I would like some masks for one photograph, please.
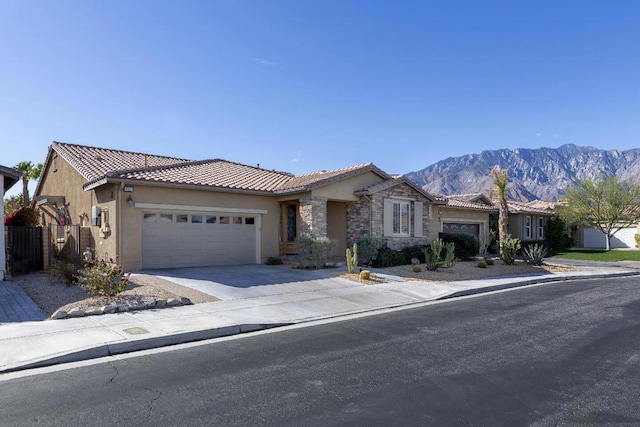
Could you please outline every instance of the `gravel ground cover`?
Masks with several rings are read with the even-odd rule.
[[[152,297],[160,299],[187,297],[193,304],[218,301],[216,297],[150,275],[134,274],[130,277],[130,284],[123,293],[115,297],[93,296],[87,291],[76,285],[68,285],[60,278],[44,272],[11,277],[12,281],[18,284],[36,303],[49,317],[57,310],[67,311],[77,307],[84,310],[90,307],[99,307],[110,304],[122,304],[134,302],[141,302],[143,298]]]
[[[551,272],[570,271],[575,270],[569,266],[553,263],[547,263],[541,266],[536,266],[517,260],[515,265],[506,265],[500,260],[496,259],[494,265],[488,265],[487,268],[477,268],[477,261],[472,261],[458,262],[452,268],[439,269],[435,271],[428,271],[424,264],[420,264],[421,272],[417,273],[413,271],[413,265],[408,265],[392,267],[383,269],[384,272],[390,274],[402,277],[406,280],[411,280],[435,282],[446,282],[470,280],[474,280],[493,277],[500,277],[523,274],[529,274]],[[342,274],[341,277],[367,284],[377,284],[385,282],[375,278],[375,273],[373,280],[366,281],[360,280],[358,274]]]

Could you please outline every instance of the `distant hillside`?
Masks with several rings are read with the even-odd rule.
[[[632,149],[624,151],[612,150],[602,150],[592,147],[580,147],[570,144],[556,148],[524,149],[483,151],[479,154],[472,154],[443,160],[416,172],[411,172],[405,175],[431,193],[446,195],[481,192],[488,195],[492,187],[490,169],[496,165],[509,170],[509,198],[514,200],[529,201],[536,199],[555,201],[563,194],[563,189],[574,183],[577,178],[617,175],[622,178],[632,177],[636,179],[640,178],[640,149]]]

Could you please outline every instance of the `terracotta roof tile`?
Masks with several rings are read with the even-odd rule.
[[[298,176],[296,176],[279,187],[276,191],[278,193],[287,193],[307,190],[329,184],[336,181],[368,171],[373,171],[385,178],[390,179],[390,176],[371,163],[367,163],[328,171],[320,171]]]
[[[75,168],[87,181],[91,181],[101,178],[109,172],[117,170],[172,165],[190,162],[190,160],[149,154],[102,148],[56,142],[54,141],[50,147]]]
[[[509,213],[517,214],[522,213],[526,213],[540,215],[552,215],[554,210],[550,209],[544,209],[529,205],[529,202],[507,201]]]
[[[482,203],[473,202],[464,200],[460,200],[456,198],[450,197],[446,197],[446,207],[480,210],[491,211],[495,211],[498,209],[495,206]]]
[[[179,184],[221,188],[233,190],[260,191],[270,192],[292,179],[293,175],[227,161],[220,159],[214,159],[175,165],[119,171],[115,171],[108,174],[110,178]]]

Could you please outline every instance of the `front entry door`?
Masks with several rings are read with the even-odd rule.
[[[295,238],[299,236],[299,202],[282,202],[281,223],[282,224],[281,231],[281,244],[280,251],[282,255],[293,254],[297,253],[295,245]]]

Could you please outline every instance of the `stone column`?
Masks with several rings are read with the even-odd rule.
[[[300,198],[300,205],[299,209],[300,215],[300,234],[306,234],[319,237],[326,237],[327,233],[327,198],[315,196]]]

